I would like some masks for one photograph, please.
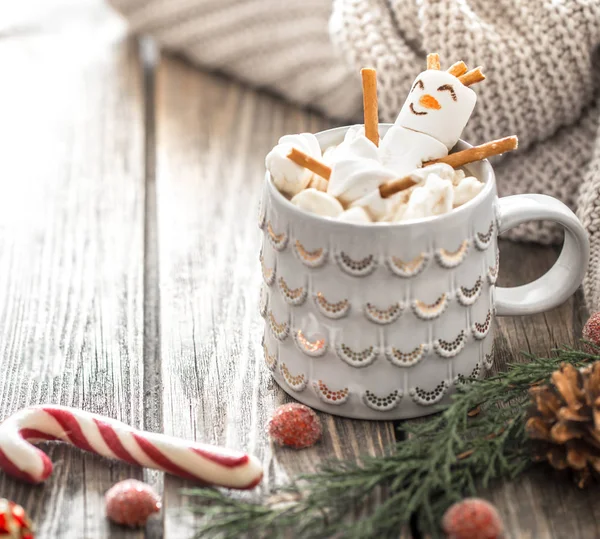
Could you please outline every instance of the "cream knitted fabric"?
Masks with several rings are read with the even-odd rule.
[[[439,51],[444,67],[462,58],[470,67],[482,64],[488,79],[474,88],[479,97],[475,112],[462,137],[475,144],[512,134],[519,135],[520,150],[495,162],[500,195],[535,192],[556,196],[576,210],[590,234],[592,249],[590,270],[584,284],[589,308],[600,309],[600,85],[593,75],[599,71],[600,59],[593,54],[600,43],[600,0],[334,0],[328,39],[327,26],[332,7],[332,0],[305,0],[295,3],[277,0],[109,0],[127,18],[135,31],[152,34],[163,46],[180,52],[199,65],[223,71],[257,86],[268,87],[297,102],[310,105],[334,117],[352,121],[361,117],[359,68],[373,65],[378,71],[381,121],[394,121],[416,74],[423,70],[426,52]],[[531,223],[511,231],[510,238],[550,243],[561,241],[561,231],[545,223]]]
[[[335,55],[328,34],[328,23],[332,8],[331,0],[304,0],[300,2],[288,2],[284,0],[109,0],[110,4],[126,17],[133,31],[152,35],[164,48],[181,53],[194,63],[226,73],[255,86],[269,88],[300,104],[309,105],[322,112],[337,118],[347,118],[355,114],[361,103],[360,85],[356,74]]]
[[[591,249],[590,269],[584,283],[588,306],[594,310],[600,308],[600,130],[599,84],[594,76],[600,66],[594,54],[600,42],[600,0],[565,0],[558,2],[533,0],[335,0],[330,27],[334,44],[354,68],[371,64],[377,68],[380,87],[380,109],[382,120],[393,121],[416,74],[424,68],[426,51],[439,51],[443,63],[449,65],[462,58],[469,66],[483,65],[488,79],[475,87],[478,97],[476,109],[462,137],[474,144],[512,134],[518,134],[520,150],[494,163],[501,195],[529,192],[549,194],[562,200],[577,212],[590,235]],[[561,230],[546,223],[534,222],[511,231],[509,237],[552,244],[561,240]]]

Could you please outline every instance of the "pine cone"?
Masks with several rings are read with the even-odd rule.
[[[530,394],[535,406],[526,424],[526,429],[529,437],[537,441],[535,449],[535,460],[546,460],[557,470],[571,469],[574,473],[577,484],[581,488],[587,485],[593,477],[600,473],[600,360],[590,366],[580,370],[569,364],[562,364],[560,368],[551,375],[551,384],[530,388]]]

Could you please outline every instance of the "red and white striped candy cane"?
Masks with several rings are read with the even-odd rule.
[[[185,478],[213,485],[239,489],[251,489],[259,483],[262,477],[262,468],[258,459],[242,452],[180,439],[160,434],[140,431],[116,420],[69,407],[42,405],[22,409],[0,424],[0,468],[10,475],[32,483],[41,483],[52,473],[52,463],[46,454],[32,445],[28,441],[61,440],[87,451],[140,466],[161,470]]]

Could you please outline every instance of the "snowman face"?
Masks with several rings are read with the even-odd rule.
[[[476,102],[476,96],[475,92],[460,82],[458,78],[444,71],[438,70],[426,70],[417,77],[395,123],[401,126],[430,136],[445,144],[449,150],[455,145],[471,115]]]

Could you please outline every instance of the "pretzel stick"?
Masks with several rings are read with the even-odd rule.
[[[467,66],[464,61],[459,61],[452,65],[447,71],[450,74],[456,77],[459,77],[463,75],[467,72]]]
[[[481,70],[481,65],[475,68],[458,77],[460,82],[465,86],[469,86],[478,82],[485,80],[485,76]]]
[[[415,180],[410,176],[404,176],[406,177],[399,178],[385,182],[379,186],[380,196],[385,199],[390,197],[395,194],[399,192],[404,191],[417,184],[419,182]]]
[[[363,68],[361,71],[363,91],[364,125],[365,127],[365,136],[377,146],[379,143],[378,120],[378,108],[377,87],[376,70],[372,68]]]
[[[331,168],[325,164],[307,155],[296,148],[292,148],[287,157],[300,166],[308,169],[325,179],[329,180],[331,173]]]
[[[438,53],[431,53],[427,55],[427,69],[432,70],[440,70],[441,68],[440,62],[439,55]]]
[[[495,155],[516,149],[518,145],[518,140],[516,136],[511,136],[505,138],[496,140],[455,153],[439,159],[428,161],[423,163],[423,167],[442,162],[450,165],[454,168]],[[412,192],[419,182],[415,180],[410,176],[391,180],[379,186],[379,191],[382,198],[388,198],[399,192],[403,192],[405,201]]]
[[[518,140],[516,136],[511,136],[493,141],[448,155],[444,157],[425,162],[422,166],[428,166],[435,163],[445,163],[455,168],[460,167],[469,163],[485,159],[492,156],[499,155],[506,152],[514,150],[518,147]]]

